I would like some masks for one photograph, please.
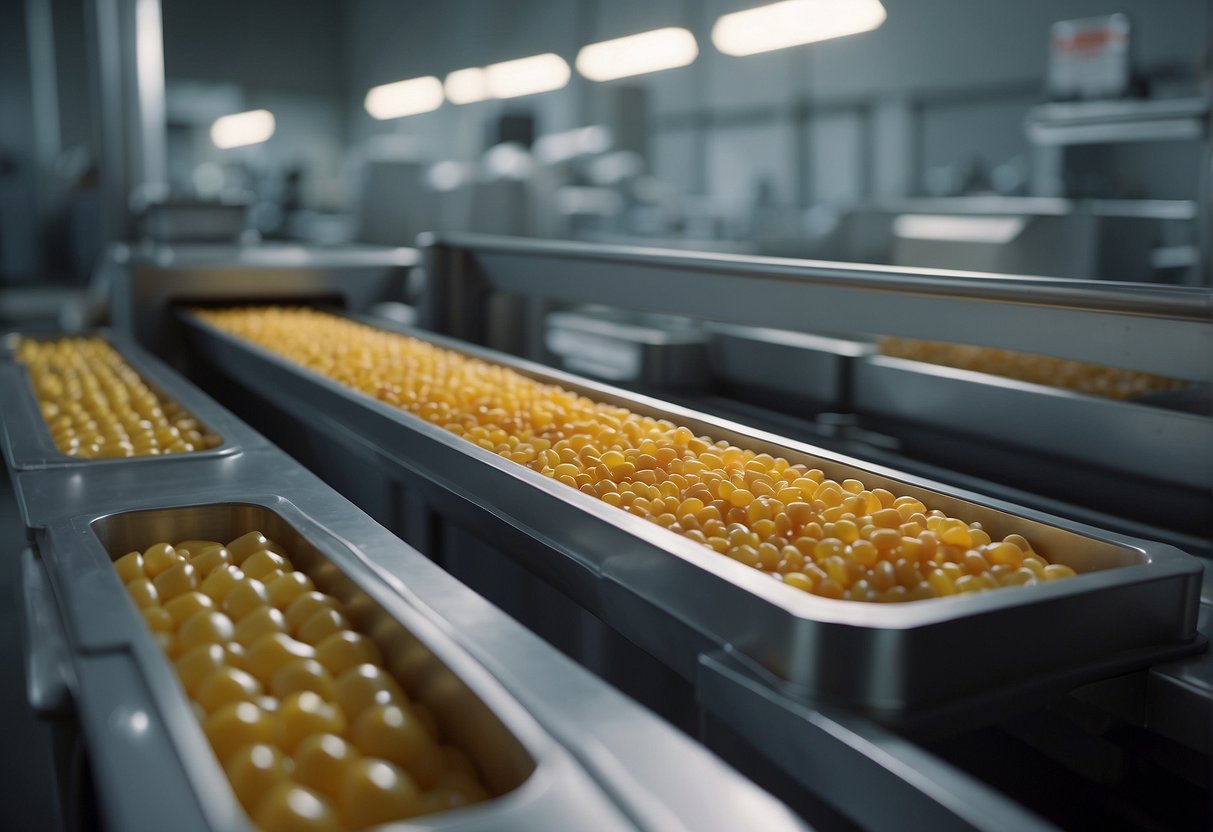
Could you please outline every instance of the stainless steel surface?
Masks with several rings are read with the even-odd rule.
[[[806,827],[783,806],[683,735],[573,664],[386,531],[275,448],[262,440],[244,444],[237,452],[201,462],[168,457],[159,465],[126,464],[32,468],[11,471],[22,519],[44,563],[54,613],[62,620],[63,652],[52,649],[56,629],[31,631],[31,651],[41,657],[67,656],[39,678],[63,678],[87,737],[106,823],[113,829],[163,829],[169,817],[175,830],[247,828],[162,655],[121,588],[99,534],[115,546],[132,544],[136,535],[160,535],[165,521],[255,520],[287,538],[293,528],[393,618],[403,623],[490,707],[539,765],[523,786],[482,810],[453,813],[441,825],[477,829],[631,828],[642,829],[802,829]],[[201,395],[194,415],[212,425],[225,412]]]
[[[111,323],[115,330],[126,334],[157,355],[170,355],[177,345],[171,324],[170,307],[177,302],[205,302],[212,299],[289,302],[294,301],[329,302],[349,310],[366,312],[379,302],[404,300],[408,273],[418,260],[414,249],[377,247],[312,248],[290,245],[241,246],[193,244],[189,245],[118,248],[111,253],[112,290],[110,296]]]
[[[856,413],[899,419],[1051,454],[1113,471],[1163,481],[1197,489],[1213,490],[1213,417],[1103,398],[987,374],[883,355],[869,355],[855,363],[853,397]]]
[[[102,209],[98,215],[103,226],[102,244],[132,239],[134,231],[133,216],[148,199],[162,198],[168,191],[162,24],[160,0],[89,0],[85,8],[90,78],[96,113]]]
[[[796,331],[854,332],[922,338],[1021,350],[1200,381],[1213,381],[1213,293],[1206,289],[871,266],[557,242],[469,236],[430,239],[425,251],[428,290],[419,317],[425,329],[483,344],[486,330],[485,298],[496,292],[567,303],[594,303]]]
[[[701,328],[684,319],[671,319],[667,316],[628,315],[617,311],[587,310],[582,311],[550,312],[544,318],[544,345],[568,370],[613,382],[659,388],[692,389],[702,387],[707,381],[707,338]]]
[[[26,368],[11,358],[12,339],[25,336],[9,333],[0,349],[0,398],[6,405],[0,412],[0,442],[11,467],[17,470],[55,466],[87,467],[126,464],[139,466],[158,465],[177,460],[195,461],[227,456],[266,441],[200,391],[129,340],[106,334],[102,335],[149,386],[180,405],[204,426],[222,439],[222,444],[214,448],[184,453],[124,458],[90,459],[68,456],[57,449],[41,413]],[[33,338],[55,338],[59,336],[32,335]]]
[[[1148,672],[1144,725],[1206,754],[1213,752],[1213,653],[1206,652],[1202,655],[1154,666]],[[1213,600],[1201,604],[1199,627],[1202,633],[1213,634]]]
[[[1046,556],[1088,575],[1021,591],[1003,591],[899,605],[872,605],[833,601],[797,592],[762,574],[484,450],[422,420],[339,385],[182,313],[197,354],[212,366],[299,418],[318,417],[322,435],[338,426],[377,448],[402,479],[533,569],[554,581],[618,630],[688,678],[693,678],[700,651],[709,645],[732,647],[785,681],[798,699],[841,702],[887,716],[934,709],[1043,677],[1059,690],[1097,674],[1128,670],[1174,650],[1199,650],[1195,622],[1201,568],[1197,561],[1172,548],[1095,529],[899,473],[487,351],[398,327],[389,327],[515,369],[528,376],[759,451],[820,467],[833,478],[855,477],[918,498],[955,516],[981,521],[992,536],[1021,532]],[[947,661],[958,649],[972,659],[962,663]],[[996,642],[1003,646],[995,653],[982,646]]]
[[[69,707],[70,683],[66,641],[44,569],[31,549],[26,548],[20,555],[20,592],[17,599],[21,609],[20,621],[24,660],[27,699],[32,710],[42,717],[58,713]]]
[[[854,802],[854,817],[864,828],[910,830],[975,829],[1000,830],[1045,830],[1053,827],[898,736],[877,725],[838,709],[813,709],[752,678],[728,651],[700,657],[698,692],[703,705],[714,712],[730,715],[731,724],[805,785],[827,792],[851,788],[854,782],[880,783],[870,800]],[[932,800],[923,806],[918,796],[930,793]]]
[[[225,790],[226,781],[188,707],[187,696],[172,680],[172,672],[132,604],[126,599],[109,561],[132,549],[143,549],[157,541],[194,538],[227,540],[257,529],[285,546],[297,568],[314,578],[319,588],[338,597],[363,632],[376,638],[385,658],[410,695],[433,709],[445,738],[469,753],[495,800],[476,807],[426,819],[436,828],[472,825],[487,828],[555,828],[558,817],[567,821],[578,816],[623,828],[622,819],[574,773],[567,756],[539,729],[538,725],[432,623],[401,601],[388,584],[355,550],[328,535],[282,497],[240,502],[206,503],[144,510],[94,518],[88,515],[49,527],[43,539],[65,601],[64,612],[76,649],[89,652],[124,651],[133,654],[150,689],[151,711],[162,718],[212,825],[223,828],[223,815],[240,813]]]
[[[1210,107],[1204,98],[1184,98],[1180,99],[1131,99],[1115,101],[1094,101],[1039,104],[1030,110],[1026,120],[1026,132],[1030,141],[1044,145],[1060,145],[1147,141],[1193,140],[1205,136],[1205,121]]]
[[[742,393],[756,389],[790,399],[790,403],[808,403],[822,409],[849,409],[852,364],[859,358],[872,352],[876,347],[871,342],[765,328],[711,323],[705,325],[712,338],[709,350],[713,380],[735,387]]]

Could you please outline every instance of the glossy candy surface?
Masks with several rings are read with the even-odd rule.
[[[58,450],[66,455],[87,458],[116,458],[189,452],[215,447],[223,442],[173,401],[151,389],[117,351],[100,338],[65,337],[47,340],[21,339],[14,357],[25,364],[44,419]]]
[[[430,709],[409,699],[398,681],[384,669],[380,649],[370,638],[352,628],[338,599],[317,590],[311,579],[293,568],[287,552],[255,531],[223,545],[209,540],[159,543],[116,559],[115,569],[148,627],[167,650],[214,753],[227,774],[237,799],[260,830],[350,830],[472,804],[490,798],[467,755],[442,742]],[[267,583],[245,574],[234,562],[250,566],[255,573],[283,572]],[[209,573],[199,584],[198,575],[205,569]]]
[[[830,480],[823,471],[695,434],[687,428],[601,403],[499,366],[421,341],[309,309],[271,307],[197,311],[204,320],[349,387],[407,411],[484,448],[776,578],[789,587],[825,598],[869,602],[899,603],[1006,587],[1022,587],[1075,575],[1069,566],[1049,563],[1020,534],[993,541],[980,524],[952,517],[915,499],[852,479]],[[324,640],[299,630],[310,610],[287,611],[291,632],[320,648]]]

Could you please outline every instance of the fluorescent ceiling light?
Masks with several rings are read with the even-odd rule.
[[[210,133],[212,140],[216,147],[226,149],[261,143],[267,141],[275,132],[275,120],[272,113],[264,109],[254,110],[222,116],[213,123]]]
[[[880,26],[886,18],[886,12],[879,0],[786,0],[779,2],[721,16],[712,28],[712,41],[721,52],[735,56],[744,56],[870,31]]]
[[[587,45],[580,50],[576,60],[576,67],[583,76],[594,81],[605,81],[684,66],[693,62],[698,54],[697,42],[689,30],[676,27],[669,27]]]
[[[893,227],[895,236],[905,239],[976,243],[1004,245],[1014,240],[1024,229],[1026,222],[1023,217],[986,217],[906,214],[895,217]]]
[[[562,88],[568,83],[571,73],[567,63],[560,57],[552,53],[538,55],[489,65],[485,70],[489,95],[495,98],[508,98],[550,91]]]
[[[366,110],[373,118],[381,120],[397,118],[432,111],[438,108],[444,100],[442,83],[434,76],[426,76],[373,87],[367,92],[364,103]]]
[[[481,68],[473,67],[450,72],[446,77],[444,86],[447,99],[457,105],[479,102],[490,98],[485,70]]]

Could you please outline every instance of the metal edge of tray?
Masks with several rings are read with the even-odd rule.
[[[808,400],[819,406],[841,409],[849,408],[851,366],[855,360],[871,352],[875,345],[854,339],[795,332],[777,329],[708,322],[704,325],[711,338],[708,350],[710,368],[714,379],[720,379],[745,391],[757,389],[796,402]]]
[[[57,522],[40,531],[39,548],[64,626],[82,721],[105,802],[119,813],[119,829],[159,829],[168,817],[185,829],[250,829],[244,812],[237,802],[168,660],[118,582],[111,560],[91,526],[114,513],[88,513]],[[273,513],[305,539],[376,604],[417,639],[488,708],[531,759],[535,768],[517,787],[482,804],[418,819],[427,829],[559,831],[571,816],[579,816],[598,828],[633,829],[632,821],[569,752],[455,638],[393,586],[393,579],[345,541],[317,523],[285,497],[235,493],[210,502],[177,498],[158,503],[152,500],[126,514],[210,506],[248,505]],[[131,794],[129,755],[136,750],[167,769],[147,768],[160,785],[165,770],[178,770],[189,786],[175,779],[151,798],[143,788]],[[192,797],[198,804],[182,817],[182,797]]]
[[[16,471],[55,467],[85,467],[133,464],[163,463],[170,460],[209,460],[230,456],[266,441],[236,418],[230,412],[132,341],[107,333],[92,333],[87,337],[102,337],[144,381],[158,393],[172,400],[207,429],[220,437],[222,444],[204,450],[170,454],[97,459],[72,457],[59,451],[55,445],[38,405],[37,397],[25,366],[8,356],[0,357],[0,397],[9,404],[0,411],[0,439],[10,467]],[[71,336],[32,336],[40,340]]]
[[[1134,649],[1180,644],[1200,649],[1194,630],[1201,564],[1171,547],[1137,540],[991,500],[708,417],[487,351],[398,327],[389,328],[519,369],[525,374],[645,413],[670,417],[699,431],[771,452],[806,456],[839,476],[859,474],[875,485],[887,485],[984,519],[1032,533],[1025,524],[1065,544],[1085,543],[1135,564],[1016,592],[986,593],[900,605],[866,605],[807,596],[702,547],[475,446],[438,427],[347,388],[183,313],[196,347],[220,370],[279,395],[292,395],[350,425],[403,466],[466,501],[476,503],[584,567],[586,576],[604,578],[723,644],[731,645],[793,684],[807,686],[805,693],[893,711],[977,689],[1003,686],[1015,678]],[[921,665],[956,642],[996,636],[1007,627],[1042,638],[1028,651],[1022,638],[1011,671],[1010,650],[1000,654],[1000,667],[966,664],[932,676]],[[1041,615],[1123,625],[1128,610],[1136,612],[1148,633],[1113,626],[1119,642],[1108,647],[1098,629],[1042,625]],[[673,648],[653,645],[651,636],[645,646],[659,655]],[[679,669],[688,674],[695,657],[688,656]],[[1068,550],[1050,554],[1065,563]],[[834,686],[823,686],[821,675],[830,676]]]
[[[468,234],[425,235],[419,238],[425,269],[431,279],[419,318],[428,328],[475,341],[484,337],[484,296],[496,292],[568,303],[593,303],[644,308],[649,311],[801,331],[859,331],[1023,350],[1028,343],[1039,354],[1097,362],[1198,381],[1213,380],[1213,364],[1206,358],[1213,349],[1213,295],[1207,288],[1169,287],[1165,293],[1150,285],[731,255]]]
[[[991,374],[889,356],[868,355],[854,365],[853,403],[858,414],[906,420],[1019,446],[1137,476],[1144,475],[1193,488],[1213,489],[1213,419],[1195,414],[1152,407],[1011,379]],[[1041,429],[1025,433],[1024,422],[1037,423]]]

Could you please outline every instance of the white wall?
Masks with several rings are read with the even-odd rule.
[[[995,3],[966,0],[885,0],[889,18],[877,32],[743,59],[724,56],[709,43],[710,26],[720,14],[754,5],[756,0],[433,0],[405,5],[393,0],[363,0],[347,7],[348,94],[355,103],[375,84],[548,51],[558,52],[571,63],[583,43],[667,25],[684,25],[696,34],[702,54],[693,66],[631,80],[650,89],[655,126],[650,163],[658,175],[689,191],[700,191],[731,205],[745,204],[758,177],[772,177],[780,196],[789,201],[845,202],[864,195],[900,195],[919,189],[923,168],[981,157],[991,166],[1028,153],[1021,121],[1043,84],[1049,26],[1055,20],[1125,10],[1135,19],[1136,55],[1142,67],[1175,66],[1192,79],[1206,47],[1207,12],[1205,0],[1031,0]],[[378,132],[404,132],[424,137],[437,154],[471,158],[484,142],[483,121],[506,106],[498,102],[454,107],[389,123],[374,123],[356,104],[350,111],[350,137],[356,141]],[[542,133],[590,121],[604,87],[576,79],[567,89],[515,101],[510,106],[534,108]],[[855,102],[871,112],[832,108],[815,117],[802,139],[791,111],[795,103],[827,104]],[[947,94],[967,91],[980,103],[941,101]],[[712,125],[701,138],[688,120],[693,116]]]

